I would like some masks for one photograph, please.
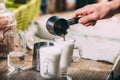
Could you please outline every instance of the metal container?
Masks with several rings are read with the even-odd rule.
[[[67,20],[63,18],[58,18],[57,16],[53,16],[51,17],[47,20],[47,21],[46,25],[47,29],[50,33],[54,35],[58,35],[58,36],[62,34],[65,34],[63,35],[67,34],[67,30],[71,24],[72,25],[78,23],[78,21],[80,18],[81,17],[69,19]]]
[[[53,43],[49,42],[38,42],[34,44],[33,57],[33,67],[36,71],[40,71],[40,55],[39,51],[40,47],[45,46],[53,46]]]

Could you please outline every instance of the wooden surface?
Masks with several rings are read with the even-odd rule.
[[[101,62],[92,61],[92,60],[81,59],[77,62],[76,63],[72,63],[72,64],[68,69],[68,74],[72,76],[74,80],[107,80],[108,77],[110,73],[113,66],[112,64],[108,64]],[[10,72],[6,69],[8,68],[7,65],[7,60],[0,60],[0,80],[45,80],[43,79],[42,79],[39,73],[39,72],[36,71],[32,69],[33,68],[17,73],[8,73]],[[58,79],[58,80],[67,80],[62,78],[60,79]],[[56,80],[57,80],[57,79],[55,79]]]
[[[111,64],[100,62],[93,61],[91,60],[81,59],[80,62],[76,63],[73,63],[69,69],[68,72],[69,74],[74,75],[74,76],[76,79],[77,80],[107,80],[109,75],[111,74],[111,70],[113,65]]]

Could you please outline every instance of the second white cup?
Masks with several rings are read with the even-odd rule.
[[[40,73],[43,78],[52,79],[57,78],[59,75],[59,67],[61,55],[62,50],[54,46],[44,46],[39,49],[40,55]]]

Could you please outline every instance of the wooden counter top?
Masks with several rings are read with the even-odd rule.
[[[108,80],[110,79],[106,79],[110,76],[111,72],[111,69],[113,65],[112,64],[108,64],[101,62],[91,61],[93,60],[80,59],[79,62],[73,63],[72,64],[68,69],[68,74],[72,76],[73,78],[73,80]],[[45,80],[43,79],[42,79],[39,73],[39,72],[36,71],[31,68],[32,69],[27,69],[27,70],[17,73],[13,72],[15,73],[9,73],[7,65],[7,60],[0,60],[0,80]],[[65,79],[57,79],[60,80],[67,80]]]

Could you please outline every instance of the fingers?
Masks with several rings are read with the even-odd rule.
[[[83,14],[83,15],[87,15],[82,17],[81,17],[78,22],[81,24],[85,25],[86,26],[94,26],[96,24],[97,20],[97,18],[95,16]]]
[[[85,9],[82,8],[77,10],[73,13],[73,18],[75,18],[79,16],[82,16],[80,17],[87,15],[87,13]]]
[[[91,6],[88,5],[84,7],[77,10],[73,13],[73,18],[80,16],[83,17],[81,16],[85,16],[90,14],[94,11],[93,10],[88,8]]]
[[[96,21],[92,21],[94,22],[88,22],[90,23],[82,24],[88,27],[89,26],[94,26],[96,23]]]
[[[92,22],[98,20],[99,17],[95,14],[97,13],[93,13],[89,15],[87,15],[82,17],[79,21],[81,24],[85,24],[89,22]]]
[[[99,16],[97,12],[96,11],[95,12],[93,8],[89,9],[90,6],[88,6],[90,5],[86,6],[80,9],[76,10],[73,14],[73,18],[75,18],[79,16],[81,17],[78,22],[81,24],[85,25],[86,26],[92,26],[96,24],[96,21],[100,18],[97,16]]]
[[[92,14],[84,16],[81,18],[80,18],[78,22],[81,24],[85,25],[86,26],[91,26],[95,25],[97,20],[98,20],[99,17],[94,13],[92,13]]]
[[[79,19],[79,23],[84,25],[87,26],[94,26],[95,25],[97,21],[91,21],[84,23],[82,23]]]

